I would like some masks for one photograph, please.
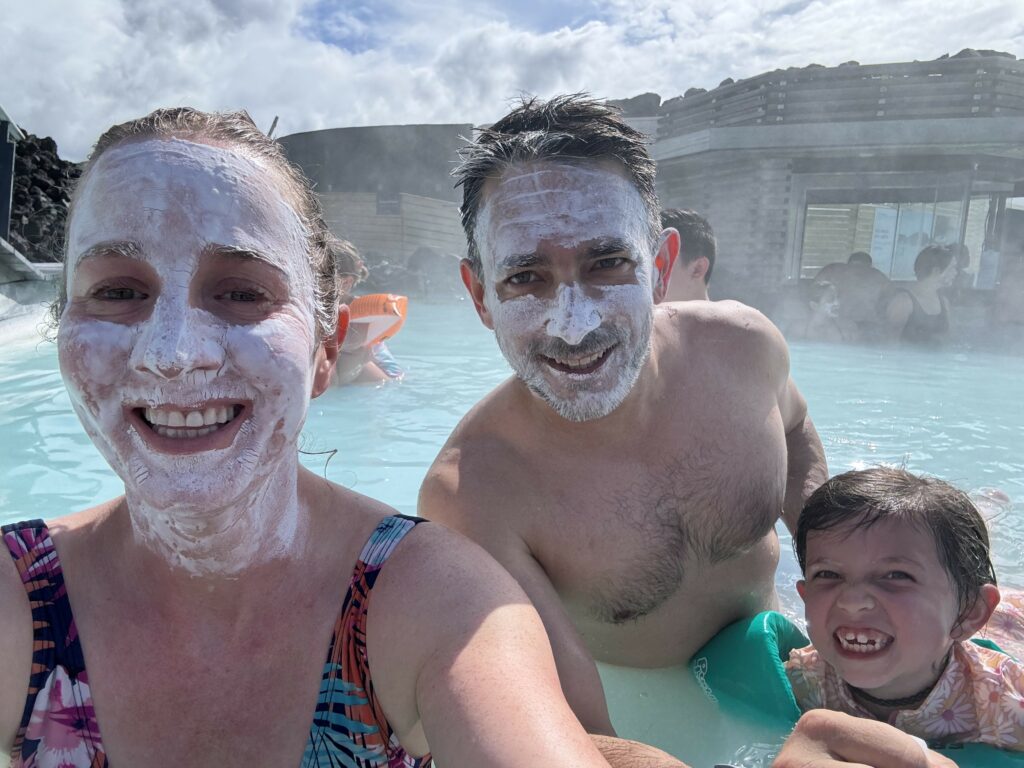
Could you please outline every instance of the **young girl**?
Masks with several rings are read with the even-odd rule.
[[[876,468],[845,473],[829,480],[808,499],[799,519],[794,545],[804,577],[796,586],[805,604],[811,646],[792,651],[785,668],[800,709],[823,708],[881,720],[933,743],[984,742],[1004,749],[1024,751],[1024,666],[1003,653],[967,641],[991,616],[1000,599],[989,554],[989,539],[983,518],[965,494],[939,479],[916,476],[902,469]]]

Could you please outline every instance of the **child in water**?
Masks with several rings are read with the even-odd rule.
[[[967,640],[986,624],[1001,599],[990,557],[987,527],[975,506],[965,494],[940,479],[916,476],[902,469],[875,468],[841,474],[829,480],[808,499],[799,519],[795,540],[798,560],[805,578],[796,585],[804,602],[811,646],[791,651],[785,669],[800,709],[824,708],[881,720],[933,743],[981,742],[1009,750],[1024,751],[1024,665],[1005,654]]]

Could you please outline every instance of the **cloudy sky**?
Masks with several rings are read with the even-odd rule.
[[[0,105],[28,131],[57,138],[62,156],[79,161],[105,127],[163,106],[187,104],[206,109],[246,108],[265,129],[280,115],[278,135],[328,127],[426,122],[490,122],[502,114],[510,98],[523,91],[543,95],[584,89],[600,97],[621,98],[652,90],[667,99],[693,86],[711,88],[727,77],[738,79],[781,67],[858,61],[868,63],[932,59],[967,47],[997,49],[1024,57],[1024,2],[1017,0],[585,0],[479,0],[474,4],[453,0],[0,0]]]

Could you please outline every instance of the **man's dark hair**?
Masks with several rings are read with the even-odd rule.
[[[488,179],[498,177],[512,165],[534,161],[582,162],[610,159],[620,163],[642,198],[648,211],[652,250],[661,231],[658,219],[659,208],[655,187],[655,164],[648,151],[646,137],[625,123],[618,108],[580,93],[556,96],[546,101],[533,97],[523,97],[517,107],[490,127],[477,130],[475,139],[460,151],[461,162],[453,174],[463,189],[462,222],[468,244],[468,258],[475,273],[481,275],[481,257],[475,234],[483,187]]]
[[[877,467],[843,473],[828,480],[808,498],[799,517],[794,545],[801,570],[806,576],[806,548],[808,534],[813,531],[841,530],[846,533],[870,527],[881,520],[892,519],[908,522],[930,532],[934,539],[939,560],[949,575],[958,597],[958,621],[963,619],[977,598],[983,585],[997,583],[991,559],[988,531],[982,516],[966,494],[945,481],[936,478],[916,475],[904,469]]]
[[[660,218],[662,228],[674,228],[679,232],[682,246],[680,256],[683,263],[688,264],[703,256],[708,259],[709,265],[704,275],[705,284],[709,283],[715,262],[717,247],[715,235],[708,220],[693,210],[687,209],[670,208],[661,211]]]
[[[953,251],[947,246],[936,244],[927,246],[919,252],[915,260],[913,268],[916,276],[919,280],[926,278],[937,272],[941,272],[949,266],[954,256]]]
[[[869,253],[862,251],[858,251],[853,253],[848,257],[847,264],[853,265],[854,264],[859,264],[870,267],[873,266],[873,260]]]

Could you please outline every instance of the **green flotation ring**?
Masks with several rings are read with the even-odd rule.
[[[781,613],[766,611],[751,618],[743,619],[723,629],[690,660],[690,670],[707,696],[723,710],[734,716],[746,718],[762,724],[778,727],[780,744],[801,714],[783,667],[791,650],[809,645],[809,639]],[[937,749],[963,768],[1023,768],[1024,753],[1006,751],[982,744],[965,744]],[[986,640],[976,640],[977,644],[998,650],[998,646]]]

